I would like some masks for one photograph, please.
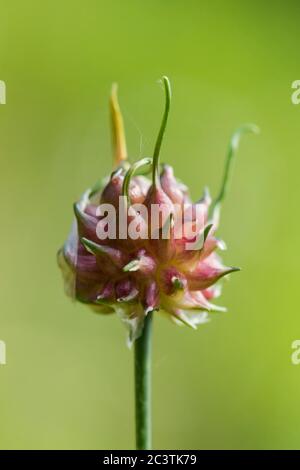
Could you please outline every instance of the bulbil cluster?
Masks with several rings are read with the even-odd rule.
[[[222,184],[219,195],[213,203],[207,190],[198,202],[193,203],[187,187],[175,178],[173,170],[169,165],[160,165],[159,159],[160,149],[168,118],[171,96],[170,84],[167,77],[163,77],[166,100],[163,118],[156,143],[153,158],[144,158],[130,165],[127,156],[123,122],[117,99],[117,89],[113,87],[110,103],[111,107],[115,168],[111,176],[98,183],[95,188],[87,190],[79,201],[74,204],[75,219],[68,239],[58,253],[58,262],[63,273],[66,291],[69,296],[92,307],[95,312],[106,314],[116,313],[128,327],[130,343],[140,336],[146,315],[159,310],[177,323],[195,328],[200,324],[208,321],[210,312],[226,310],[213,304],[212,300],[220,295],[220,279],[239,268],[225,267],[216,251],[225,249],[225,243],[216,237],[221,204],[226,192],[231,161],[242,133],[246,131],[257,131],[253,125],[245,125],[236,132],[231,141]],[[106,207],[113,206],[116,216],[116,229],[113,237],[99,237],[99,230],[105,233],[108,224]],[[138,236],[130,237],[128,227],[134,222]],[[153,205],[159,209],[159,217],[154,220],[152,211]],[[194,241],[197,237],[197,247],[189,250],[188,245]]]

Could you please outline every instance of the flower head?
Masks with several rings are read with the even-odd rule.
[[[192,203],[187,186],[176,179],[172,167],[168,165],[161,166],[159,162],[160,149],[168,118],[171,96],[169,80],[163,76],[166,98],[166,103],[162,123],[156,143],[153,158],[144,158],[130,165],[128,161],[123,122],[117,99],[116,85],[112,89],[111,108],[115,168],[110,177],[101,181],[92,189],[87,190],[79,201],[74,204],[75,219],[68,239],[58,253],[58,262],[64,277],[66,293],[71,297],[92,307],[95,312],[104,314],[117,313],[129,329],[129,342],[133,341],[141,334],[145,317],[151,312],[159,310],[169,315],[176,323],[194,328],[208,321],[210,312],[221,312],[226,309],[211,302],[221,294],[220,279],[239,269],[234,267],[225,267],[216,251],[225,249],[225,243],[216,236],[221,205],[226,192],[231,162],[242,132],[258,130],[254,125],[245,125],[236,132],[231,141],[222,184],[219,195],[213,203],[206,189],[199,202]],[[152,178],[146,177],[147,172],[152,174]]]

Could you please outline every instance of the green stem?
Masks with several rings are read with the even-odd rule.
[[[259,133],[259,129],[256,125],[252,124],[245,124],[236,130],[232,135],[227,155],[225,165],[223,177],[220,190],[218,195],[212,205],[211,211],[213,212],[214,208],[220,207],[227,193],[228,188],[230,181],[230,175],[232,167],[233,160],[237,151],[242,135],[248,132]]]
[[[136,418],[136,446],[137,450],[151,450],[152,439],[151,412],[151,364],[152,342],[152,314],[150,311],[145,319],[145,321],[142,335],[135,341],[135,396]]]
[[[159,184],[159,158],[160,150],[167,123],[170,108],[171,98],[171,86],[168,77],[164,76],[162,79],[165,89],[165,97],[166,97],[164,114],[158,136],[156,142],[154,150],[153,158],[152,179],[153,185],[157,187]]]
[[[127,171],[124,177],[122,189],[122,196],[126,197],[127,199],[128,205],[129,203],[129,186],[131,178],[133,177],[137,170],[138,170],[144,166],[148,166],[152,165],[152,159],[146,157],[134,163]]]

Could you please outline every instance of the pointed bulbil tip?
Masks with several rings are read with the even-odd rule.
[[[112,136],[113,156],[114,166],[117,167],[127,160],[127,151],[125,133],[123,119],[118,100],[118,94],[117,96],[118,88],[117,83],[113,83],[111,91],[110,102],[111,123],[112,131]]]
[[[241,268],[237,267],[226,267],[228,268],[224,268],[218,279],[220,279],[224,277],[225,279],[229,279],[226,277],[235,272],[237,272],[241,271]]]
[[[212,223],[211,223],[207,225],[204,230],[203,236],[204,240],[203,241],[203,246],[204,244],[205,243],[207,239],[209,234],[210,234],[211,230],[212,229],[214,224]]]
[[[140,261],[137,259],[135,259],[131,261],[123,267],[123,272],[134,272],[139,270],[140,268]]]
[[[215,267],[204,261],[205,262],[200,263],[198,267],[192,272],[187,275],[189,288],[193,291],[197,291],[206,289],[210,287],[222,278],[234,272],[240,271],[240,268],[234,267],[227,267],[221,266]]]
[[[230,274],[234,272],[238,272],[241,271],[241,268],[237,267],[230,267],[226,273],[226,274]]]
[[[111,261],[115,266],[120,267],[124,264],[124,261],[122,252],[116,248],[111,247],[106,245],[101,245],[90,240],[84,237],[83,236],[80,240],[83,245],[87,251],[95,256],[104,257]]]
[[[184,310],[178,309],[174,309],[171,314],[172,314],[173,318],[179,320],[180,323],[194,330],[197,330],[197,326],[188,316]]]

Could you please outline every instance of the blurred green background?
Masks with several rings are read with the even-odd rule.
[[[195,199],[201,195],[204,185],[209,185],[213,196],[218,189],[230,133],[243,122],[256,122],[262,131],[260,136],[246,135],[240,147],[230,193],[225,204],[220,234],[227,242],[226,263],[243,267],[226,285],[221,303],[230,309],[196,331],[176,327],[156,314],[154,346],[154,447],[163,449],[300,448],[300,368],[291,364],[291,342],[300,338],[298,239],[299,235],[300,107],[291,103],[291,82],[299,78],[299,35],[300,5],[294,2],[149,1],[13,1],[0,3],[0,79],[7,83],[7,105],[0,105],[0,182],[1,240],[0,337],[7,345],[7,366],[0,366],[0,448],[121,448],[134,448],[133,355],[125,346],[125,329],[116,317],[97,317],[81,304],[73,304],[64,296],[61,275],[56,265],[56,252],[68,233],[72,218],[72,204],[86,188],[111,170],[108,98],[112,81],[118,81],[120,99],[125,118],[129,150],[132,158],[151,155],[163,107],[163,93],[156,81],[165,73],[171,78],[173,89],[172,111],[161,158],[176,167],[176,174],[190,186]]]

